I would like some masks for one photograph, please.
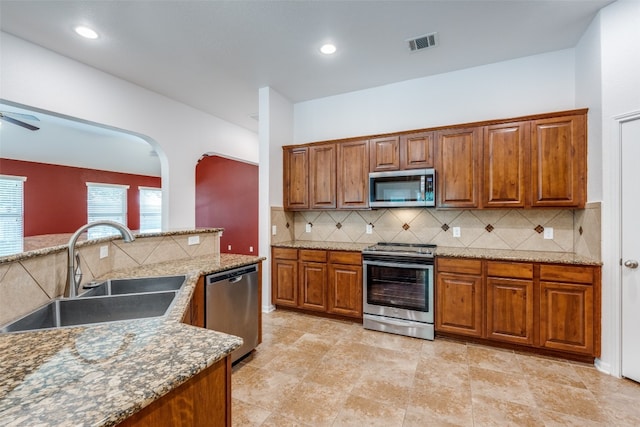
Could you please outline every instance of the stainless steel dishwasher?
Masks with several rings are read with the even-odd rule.
[[[205,303],[205,324],[206,328],[242,337],[244,344],[232,353],[232,363],[251,352],[258,345],[258,320],[260,307],[258,305],[259,298],[258,291],[258,268],[256,264],[250,266],[242,267],[206,276]]]

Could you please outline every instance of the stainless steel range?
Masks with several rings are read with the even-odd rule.
[[[364,328],[431,340],[434,340],[434,260],[436,245],[420,244],[379,243],[363,250],[363,324]]]

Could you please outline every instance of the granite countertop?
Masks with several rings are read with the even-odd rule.
[[[436,256],[485,259],[492,260],[557,263],[562,264],[599,266],[603,263],[598,260],[568,252],[532,251],[489,249],[448,247],[438,246],[436,252]],[[301,249],[315,249],[353,251],[361,251],[372,244],[368,243],[353,243],[310,241],[288,241],[271,245],[275,247]]]
[[[241,338],[180,323],[200,276],[259,262],[265,258],[243,255],[221,254],[163,263],[114,272],[108,278],[157,276],[183,274],[188,278],[166,317],[108,323],[90,326],[45,330],[34,332],[0,334],[0,425],[21,426],[45,426],[78,425],[107,426],[115,425],[226,356],[242,344]]]

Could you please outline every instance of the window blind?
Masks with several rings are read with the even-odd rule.
[[[127,195],[128,185],[121,185],[86,182],[88,190],[87,197],[88,222],[92,222],[100,220],[111,220],[127,226]],[[119,231],[111,227],[105,227],[99,226],[88,229],[88,239],[94,239],[119,234]]]
[[[161,231],[162,190],[158,188],[139,187],[140,219],[140,232],[157,232]]]
[[[25,177],[0,175],[0,256],[5,256],[21,252],[23,251],[24,215],[24,209],[23,194]]]

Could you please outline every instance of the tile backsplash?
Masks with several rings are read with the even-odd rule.
[[[353,211],[319,211],[287,212],[278,207],[272,208],[272,225],[276,225],[277,233],[272,236],[272,243],[294,240],[329,241],[363,243],[387,242],[432,243],[442,246],[476,248],[549,251],[556,252],[574,252],[596,259],[600,259],[600,202],[588,204],[585,209],[504,209],[482,210],[439,210],[427,208],[401,208]],[[553,239],[545,239],[543,230],[553,228]],[[453,237],[454,227],[459,227],[461,237]],[[371,227],[371,234],[367,234],[367,224]]]
[[[148,265],[170,260],[187,259],[203,255],[214,255],[220,253],[219,232],[195,232],[191,234],[171,234],[162,236],[140,237],[130,243],[125,243],[121,240],[82,245],[78,248],[81,268],[83,275],[81,283],[87,283],[112,271],[143,265]],[[0,325],[19,317],[46,303],[51,299],[64,295],[66,290],[67,266],[67,250],[64,249],[45,254],[5,263],[0,263]],[[199,245],[189,245],[188,241],[189,235],[199,235]],[[109,256],[100,259],[100,249],[107,245]]]

